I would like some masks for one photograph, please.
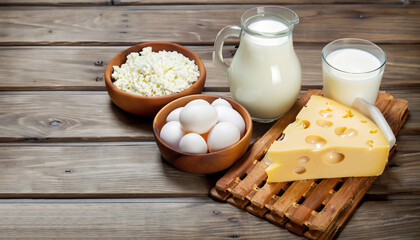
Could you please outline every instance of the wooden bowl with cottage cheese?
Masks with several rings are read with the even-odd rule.
[[[174,100],[184,96],[201,93],[204,87],[206,76],[206,72],[205,67],[201,59],[192,51],[180,45],[169,42],[146,42],[131,47],[121,52],[112,59],[108,64],[105,71],[105,83],[107,91],[113,103],[123,110],[132,114],[143,116],[153,116],[164,106],[168,103]],[[197,66],[199,75],[197,79],[194,83],[189,82],[191,79],[189,75],[197,73],[196,68],[190,69],[191,64],[187,65],[188,60],[184,59],[185,65],[180,66],[175,55],[169,55],[168,60],[164,59],[159,61],[159,58],[164,58],[165,54],[158,57],[151,57],[147,60],[149,65],[140,66],[138,72],[131,75],[132,71],[122,68],[122,64],[138,64],[139,62],[135,55],[127,62],[127,56],[134,52],[140,53],[146,47],[151,47],[153,52],[167,51],[168,52],[176,52],[183,55]],[[118,80],[113,78],[113,72],[119,76],[129,76],[118,83],[118,87],[113,83]],[[181,87],[186,87],[187,83],[191,85],[180,91]],[[154,94],[162,94],[163,91],[166,95],[157,96]],[[172,80],[167,80],[172,76],[177,76]],[[113,66],[118,66],[117,70]],[[166,81],[163,85],[161,81]],[[170,72],[168,77],[167,72]]]

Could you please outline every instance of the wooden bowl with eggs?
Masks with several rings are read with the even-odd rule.
[[[108,64],[105,71],[105,83],[107,91],[113,103],[123,110],[132,114],[143,116],[153,116],[164,106],[173,100],[184,96],[201,93],[204,87],[206,76],[206,70],[204,64],[197,54],[187,48],[177,44],[169,42],[147,42],[145,43],[137,44],[117,54]],[[194,61],[198,68],[200,75],[195,83],[194,83],[189,87],[180,92],[162,96],[145,96],[129,93],[119,89],[113,84],[114,80],[112,77],[113,70],[114,72],[113,66],[120,66],[126,62],[126,56],[133,52],[139,52],[146,47],[152,47],[152,51],[157,52],[165,50],[168,51],[175,51]]]
[[[221,150],[198,154],[191,154],[182,152],[178,149],[172,147],[160,137],[161,130],[166,123],[166,120],[169,114],[174,110],[178,108],[183,107],[190,102],[197,99],[202,99],[210,103],[219,98],[218,96],[206,95],[197,94],[199,95],[190,95],[174,100],[162,108],[155,117],[153,123],[153,131],[157,145],[164,159],[177,169],[190,173],[207,174],[218,172],[226,169],[238,160],[247,150],[252,136],[252,121],[251,117],[245,108],[236,102],[230,99],[224,98],[232,107],[235,110],[240,114],[244,121],[245,125],[245,129],[239,140],[237,142],[230,146]]]

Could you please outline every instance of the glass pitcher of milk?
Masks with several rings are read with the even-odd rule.
[[[301,66],[293,47],[292,32],[294,27],[299,21],[298,14],[287,8],[274,6],[252,8],[241,16],[241,28],[237,26],[228,26],[222,29],[216,37],[214,45],[213,60],[214,64],[225,73],[228,79],[232,98],[241,104],[248,110],[254,121],[261,122],[270,122],[277,119],[289,110],[295,102],[299,94],[301,86]],[[224,42],[229,37],[240,37],[239,47],[232,60],[230,66],[223,61],[222,50]]]

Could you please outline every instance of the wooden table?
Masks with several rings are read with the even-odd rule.
[[[241,14],[255,5],[282,4],[296,11],[301,21],[294,31],[295,48],[302,64],[303,80],[302,91],[312,88],[322,88],[320,51],[326,43],[338,38],[353,37],[371,40],[384,49],[389,59],[380,89],[409,101],[410,117],[397,137],[398,151],[391,159],[385,173],[379,177],[339,236],[339,239],[420,239],[420,8],[417,1],[404,0],[368,1],[352,0],[346,1],[330,0],[310,1],[194,0],[89,0],[1,0],[0,5],[0,230],[0,238],[118,238],[122,237],[168,239],[234,238],[255,239],[300,239],[296,235],[227,204],[217,202],[208,197],[208,191],[223,174],[195,175],[181,172],[171,167],[161,158],[152,134],[152,118],[138,117],[127,114],[112,104],[105,90],[103,74],[108,61],[118,52],[139,42],[163,40],[182,44],[193,50],[204,60],[207,70],[206,94],[229,96],[227,80],[214,68],[211,57],[215,35],[223,27],[230,24],[238,25]],[[254,124],[253,141],[270,128],[271,124]],[[226,48],[226,56],[231,55],[237,42],[234,38]]]

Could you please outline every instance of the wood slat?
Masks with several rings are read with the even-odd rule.
[[[52,144],[30,145],[0,145],[0,198],[81,198],[104,197],[151,197],[207,196],[208,190],[215,181],[202,175],[184,173],[172,167],[161,158],[157,147],[155,143],[123,144],[64,144],[56,145]]]
[[[338,183],[342,181],[341,179],[334,178],[336,179],[326,179],[320,182],[315,188],[312,192],[302,203],[303,204],[293,206],[288,212],[287,215],[290,220],[302,226],[307,219],[311,216],[313,209],[318,209],[321,205],[328,197],[330,193]]]
[[[240,15],[251,6],[184,6],[170,9],[153,6],[132,7],[62,8],[0,8],[0,45],[67,45],[71,44],[118,45],[130,45],[137,42],[166,40],[186,44],[201,44],[212,45],[218,31],[226,25],[239,24]],[[346,5],[300,5],[291,7],[300,17],[300,24],[294,29],[294,42],[329,42],[337,38],[350,37],[362,38],[381,43],[420,43],[420,8],[413,6],[409,7],[394,5],[355,5],[350,8]]]
[[[335,223],[338,217],[341,212],[346,210],[354,204],[351,200],[355,198],[359,191],[364,191],[363,187],[367,181],[374,183],[374,178],[346,178],[341,189],[334,194],[322,211],[308,219],[305,223],[311,230],[317,230],[325,232],[330,224]],[[373,179],[370,181],[366,179]]]
[[[245,4],[273,5],[280,4],[282,5],[287,4],[314,4],[314,1],[306,0],[265,0],[261,1],[253,0],[244,0],[240,1],[236,0],[180,0],[173,1],[169,0],[91,0],[87,1],[83,0],[1,0],[0,5],[11,6],[52,6],[91,5],[141,5],[179,5],[192,4],[199,5],[222,4],[238,5]],[[416,2],[396,0],[376,0],[372,1],[354,0],[317,0],[316,4],[410,4]]]
[[[113,196],[122,197],[169,196],[203,196],[207,195],[209,188],[213,186],[219,176],[205,176],[184,173],[177,170],[168,165],[160,156],[159,151],[154,143],[63,143],[47,144],[0,144],[0,198],[6,198],[27,197],[31,198],[94,197],[108,197]],[[397,152],[390,160],[389,165],[381,176],[377,180],[369,192],[369,198],[377,199],[396,198],[407,196],[418,197],[420,193],[420,184],[418,180],[420,176],[420,152],[411,153]],[[420,138],[413,143],[417,149],[420,144]],[[256,194],[252,201],[257,202],[265,197],[258,198]],[[184,184],[188,182],[188,189]],[[267,183],[262,189],[267,188]],[[273,190],[278,192],[280,188]],[[257,193],[262,194],[260,189]],[[268,204],[265,202],[260,205]]]
[[[2,47],[0,51],[0,74],[3,78],[0,82],[0,90],[105,90],[103,74],[108,63],[117,53],[125,49],[125,47],[25,47]],[[381,89],[397,89],[420,86],[420,47],[411,44],[401,45],[392,45],[382,44],[381,46],[387,54],[387,63],[382,83]],[[303,89],[322,87],[321,64],[320,54],[324,44],[295,44],[295,49],[302,66],[302,81]],[[212,61],[212,53],[213,47],[201,47],[187,46],[199,55],[204,62],[207,71],[206,90],[221,90],[228,91],[229,87],[227,80],[215,67]],[[225,56],[229,62],[235,50],[233,47],[226,47]]]
[[[286,213],[287,212],[300,200],[302,196],[306,195],[314,185],[315,181],[316,180],[311,180],[296,181],[291,184],[291,185],[283,195],[272,205],[272,209],[269,209],[273,212],[278,215],[282,217],[284,217]]]
[[[192,238],[197,239],[207,238],[222,239],[240,238],[247,239],[303,239],[276,226],[230,206],[205,199],[170,201],[159,199],[145,200],[138,202],[93,202],[89,203],[66,201],[62,202],[5,203],[0,203],[0,226],[1,238],[32,238],[84,238],[137,238],[148,239],[156,237],[156,233],[160,233],[159,238],[178,239]],[[420,234],[418,226],[420,222],[420,203],[415,200],[400,200],[398,201],[369,201],[363,203],[342,231],[339,238],[344,240],[357,239],[417,239]]]
[[[0,95],[0,142],[18,142],[22,141],[37,142],[73,142],[77,141],[82,142],[91,141],[95,142],[108,141],[154,141],[152,126],[153,117],[144,117],[132,115],[125,112],[112,103],[106,92],[35,92],[31,94],[31,92],[22,93],[20,92],[16,95],[12,92],[5,92]],[[267,126],[257,123],[255,131],[265,131]],[[226,97],[229,94],[223,93],[206,92],[202,94],[208,94]]]
[[[265,174],[265,169],[267,165],[264,161],[260,161],[254,166],[248,175],[248,177],[244,179],[237,185],[233,188],[231,192],[234,196],[238,198],[243,199],[247,196],[249,196],[250,192],[254,189],[266,179],[266,178],[267,177],[262,174],[255,174],[255,172],[264,172]],[[252,177],[255,176],[257,177]]]
[[[420,183],[418,180],[420,177],[420,152],[410,153],[403,153],[398,151],[389,161],[387,169],[382,175],[377,178],[372,187],[367,194],[376,195],[385,195],[392,191],[396,193],[404,195],[419,194],[420,187]],[[405,185],[404,182],[410,182],[411,186]],[[402,143],[398,143],[398,148],[404,144]],[[420,143],[416,143],[418,147]]]
[[[143,117],[131,115],[123,111],[114,105],[107,94],[103,92],[52,92],[48,94],[37,92],[26,94],[18,92],[17,94],[8,94],[4,92],[0,97],[0,142],[33,141],[39,142],[68,141],[153,141],[152,123],[153,117]],[[408,120],[400,131],[400,135],[418,135],[420,131],[420,103],[420,94],[412,91],[390,91],[395,97],[408,99],[410,111],[411,110]],[[262,136],[273,124],[260,124],[254,123],[254,138]],[[229,93],[217,92],[204,92],[208,94],[228,97]],[[407,148],[417,149],[408,142]],[[415,138],[415,143],[419,138]]]
[[[264,0],[260,1],[256,0],[179,0],[175,1],[165,0],[114,0],[114,3],[118,5],[136,5],[165,4],[246,4],[273,5],[282,4],[280,5],[289,4],[319,4],[409,4],[411,1],[389,0],[376,0],[372,1],[354,0],[319,0],[315,1],[307,0]]]
[[[19,141],[24,140],[59,141],[63,140],[68,141],[82,141],[87,139],[91,139],[95,141],[136,140],[153,140],[152,129],[152,117],[138,117],[125,113],[113,104],[107,94],[102,92],[98,93],[85,94],[87,95],[57,94],[17,95],[0,95],[0,141]]]
[[[5,6],[58,6],[62,6],[83,5],[81,6],[88,5],[111,5],[112,0],[1,0],[0,2],[0,6],[4,5]]]
[[[259,190],[251,199],[252,205],[256,206],[256,208],[260,208],[261,209],[270,201],[269,196],[271,196],[274,194],[278,193],[283,187],[283,186],[287,183],[284,182],[280,183],[267,183],[261,188]]]
[[[119,52],[128,47],[65,47],[17,48],[0,48],[0,73],[3,81],[0,81],[0,90],[105,90],[104,77],[105,68],[110,60]],[[189,46],[204,62],[207,72],[207,79],[206,88],[228,90],[228,83],[221,73],[216,70],[212,62],[212,48],[208,47],[193,47]]]

